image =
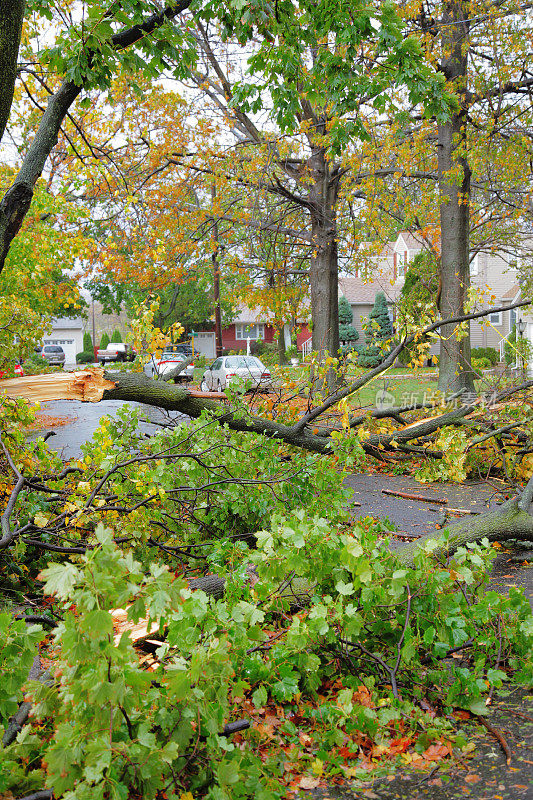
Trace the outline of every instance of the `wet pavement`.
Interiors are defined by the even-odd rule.
[[[391,530],[419,536],[436,530],[436,525],[444,523],[444,509],[460,509],[483,513],[490,509],[496,509],[507,497],[504,483],[492,478],[490,483],[481,481],[468,481],[462,484],[441,483],[435,484],[421,484],[409,477],[359,474],[354,474],[346,477],[346,483],[354,490],[353,500],[360,503],[360,507],[354,507],[352,512],[354,519],[372,516],[391,523]],[[510,587],[522,587],[533,607],[533,565],[533,544],[507,544],[494,560],[489,589],[507,593]],[[431,499],[447,499],[446,505],[415,500],[384,494],[383,489],[401,492]],[[451,523],[460,516],[450,513],[446,521]]]
[[[394,476],[354,474],[346,478],[345,483],[353,489],[353,500],[362,505],[353,509],[354,518],[373,516],[388,519],[397,530],[412,534],[421,535],[434,529],[439,522],[445,508],[464,509],[480,513],[497,506],[507,498],[503,493],[504,484],[499,484],[495,480],[493,485],[477,481],[468,481],[463,484],[422,484],[407,476]],[[410,499],[384,494],[383,489],[401,492],[431,499],[447,500],[446,505]]]
[[[53,450],[61,454],[63,460],[81,457],[81,445],[90,439],[99,425],[102,417],[115,415],[118,410],[123,407],[140,408],[147,421],[141,422],[141,430],[146,433],[152,433],[160,425],[169,423],[173,420],[184,420],[189,419],[178,412],[167,412],[161,409],[139,403],[116,400],[109,400],[96,403],[90,403],[73,400],[59,400],[41,404],[40,414],[46,419],[47,416],[64,419],[70,418],[66,424],[46,426],[30,435],[35,437],[45,435],[49,430],[55,434],[47,439],[48,446]]]

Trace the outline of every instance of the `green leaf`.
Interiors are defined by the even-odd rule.
[[[53,563],[39,574],[39,579],[45,581],[44,592],[50,595],[56,595],[64,600],[69,597],[81,574],[77,567],[73,564],[69,562]]]
[[[486,716],[489,714],[489,710],[485,702],[482,698],[473,698],[466,701],[461,707],[466,709],[476,715],[481,716]]]
[[[252,694],[252,700],[256,708],[262,707],[267,703],[268,695],[265,687],[262,683]]]

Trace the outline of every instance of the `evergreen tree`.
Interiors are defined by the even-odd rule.
[[[378,365],[387,354],[388,348],[384,347],[385,343],[392,338],[393,331],[385,296],[383,292],[378,292],[376,296],[373,308],[369,316],[369,320],[365,327],[365,349],[360,353],[359,363],[365,367],[373,367]]]
[[[87,330],[84,334],[83,339],[83,351],[85,352],[92,353],[93,351],[93,344],[91,335]]]
[[[398,327],[401,333],[404,322],[411,320],[418,321],[421,326],[425,326],[436,318],[437,310],[436,300],[439,288],[439,272],[437,262],[434,255],[426,250],[417,254],[409,265],[397,306]],[[428,343],[431,339],[427,337],[418,338],[417,342],[405,348],[400,354],[399,359],[402,364],[410,364],[419,354],[420,346]]]
[[[110,341],[109,335],[106,331],[101,337],[100,346],[99,346],[102,350],[106,349]]]
[[[354,342],[358,340],[359,334],[357,330],[353,325],[353,312],[350,304],[345,296],[341,296],[338,306],[339,312],[339,340],[342,342]]]
[[[121,343],[122,341],[122,337],[120,331],[116,328],[112,335],[111,340],[112,343]]]

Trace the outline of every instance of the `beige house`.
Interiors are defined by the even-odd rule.
[[[408,266],[416,255],[427,248],[423,240],[408,232],[401,232],[394,242],[389,242],[378,256],[367,256],[367,261],[372,262],[372,279],[367,281],[363,275],[342,276],[339,280],[339,292],[345,295],[352,307],[354,324],[364,341],[362,321],[369,316],[377,292],[383,291],[388,301],[392,319],[394,319],[394,307],[403,287]],[[480,253],[472,256],[470,264],[471,285],[482,293],[484,307],[495,307],[513,304],[519,291],[516,263],[505,254],[499,253],[490,254]],[[471,347],[494,347],[503,354],[503,345],[517,319],[515,310],[491,313],[483,323],[471,321]]]

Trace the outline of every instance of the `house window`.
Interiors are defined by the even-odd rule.
[[[405,278],[406,267],[407,259],[407,252],[399,252],[395,254],[396,256],[396,275],[397,279]]]
[[[489,320],[492,325],[497,326],[501,326],[502,324],[502,312],[494,312],[489,315]]]
[[[248,338],[252,340],[264,339],[264,324],[259,323],[250,325],[240,324],[236,324],[236,340],[245,340]]]
[[[470,262],[469,266],[470,276],[477,276],[479,273],[479,254],[476,254],[472,260]]]
[[[516,325],[517,319],[517,314],[515,309],[511,309],[509,312],[509,331],[512,331],[513,327]]]

